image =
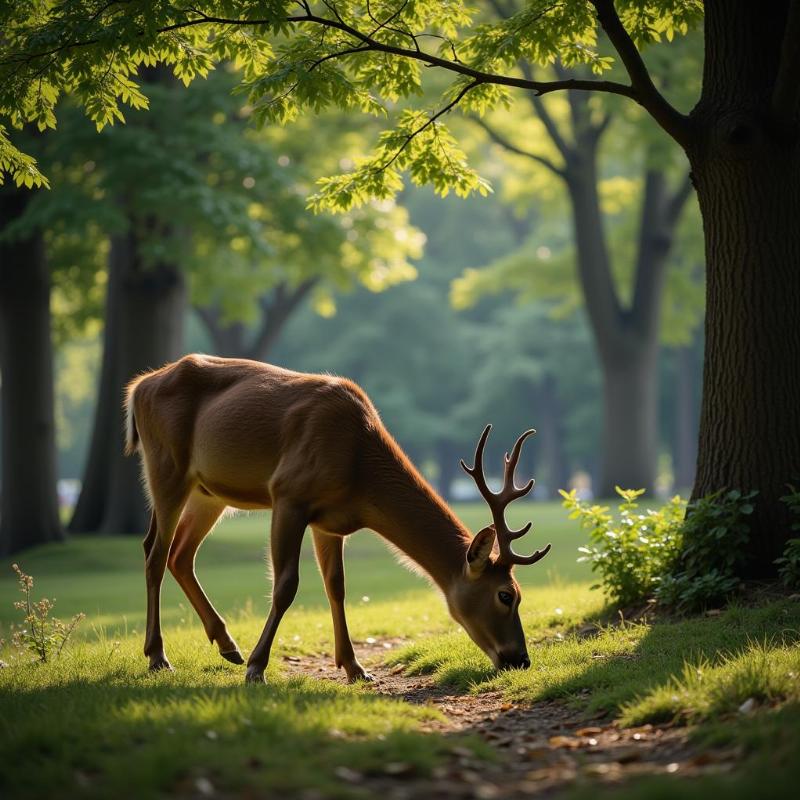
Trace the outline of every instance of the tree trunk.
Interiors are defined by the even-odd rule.
[[[538,428],[538,437],[542,464],[546,464],[547,474],[546,488],[548,497],[558,499],[558,489],[567,489],[570,476],[564,446],[563,414],[557,393],[557,384],[553,375],[548,373],[544,378],[538,392],[537,410],[543,423]]]
[[[452,498],[452,485],[459,472],[458,466],[459,460],[456,450],[452,442],[445,440],[440,442],[437,447],[437,456],[439,471],[437,483],[439,493],[447,502]]]
[[[598,498],[615,496],[615,485],[627,489],[646,489],[650,492],[655,485],[658,439],[658,341],[642,346],[630,347],[603,365],[603,395],[604,419],[599,486],[594,489]]]
[[[673,455],[674,491],[684,492],[694,485],[697,451],[697,418],[696,385],[697,364],[695,344],[677,348],[674,352],[675,377],[674,382],[674,406]]]
[[[182,351],[182,336],[186,294],[182,274],[175,265],[159,263],[152,265],[142,263],[138,241],[134,232],[113,237],[110,257],[105,346],[93,436],[86,478],[77,510],[86,514],[73,522],[72,528],[108,534],[143,533],[147,522],[146,505],[140,482],[138,459],[123,456],[123,390],[128,381],[140,372],[158,367],[178,357]],[[86,528],[77,524],[85,521]]]
[[[778,71],[788,4],[777,4],[768,10],[745,0],[706,3],[706,59],[702,99],[692,114],[693,136],[687,147],[705,230],[706,260],[706,308],[704,380],[694,498],[723,489],[758,490],[746,574],[754,577],[775,575],[774,559],[780,556],[790,533],[788,508],[777,500],[800,470],[800,211],[800,148],[798,144],[798,77]],[[795,40],[787,42],[789,50],[798,46]]]
[[[120,325],[126,298],[122,289],[124,249],[120,239],[114,239],[109,256],[108,277],[106,294],[102,360],[94,414],[93,431],[80,494],[69,524],[70,532],[97,532],[102,522],[108,495],[112,460],[115,455],[110,443],[115,441],[120,429],[119,405],[120,399],[120,386],[116,376],[116,360],[120,351]]]
[[[800,471],[800,208],[800,174],[797,151],[767,148],[754,160],[736,163],[724,158],[693,159],[693,166],[706,233],[707,289],[706,305],[704,386],[700,420],[697,472],[693,498],[723,489],[758,490],[748,571],[753,577],[774,574],[773,560],[780,556],[791,531],[787,508],[777,500]]]
[[[596,153],[587,144],[581,155],[570,165],[567,183],[572,204],[579,274],[588,315],[603,374],[603,427],[600,475],[594,490],[598,497],[615,496],[614,487],[645,489],[651,493],[655,484],[658,420],[658,366],[660,303],[665,263],[671,242],[671,219],[667,219],[663,175],[648,172],[643,206],[633,305],[629,310],[621,307],[614,286],[597,190]]]
[[[3,378],[0,395],[2,428],[2,497],[0,501],[0,554],[7,555],[38,544],[61,540],[65,537],[59,520],[56,484],[56,448],[54,410],[54,393],[50,306],[50,277],[41,236],[37,232],[23,239],[0,243],[0,370]],[[0,216],[3,226],[23,213],[30,197],[29,190],[7,186],[0,193]]]

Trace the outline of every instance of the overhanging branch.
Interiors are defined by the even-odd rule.
[[[617,12],[613,0],[590,0],[596,9],[598,20],[618,54],[631,80],[632,97],[643,106],[666,132],[680,144],[685,147],[689,134],[689,119],[674,108],[656,88],[638,49],[623,25]]]

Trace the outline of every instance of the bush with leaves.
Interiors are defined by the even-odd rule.
[[[753,513],[756,492],[743,493],[737,490],[718,492],[692,502],[687,509],[686,519],[683,525],[680,554],[669,573],[664,575],[656,591],[656,598],[662,604],[684,611],[695,611],[724,601],[740,587],[741,582],[737,576],[746,556],[746,549],[750,536],[749,516]]]
[[[639,603],[652,597],[663,575],[667,573],[678,555],[681,542],[680,531],[686,503],[676,495],[659,510],[648,509],[645,513],[639,513],[637,500],[645,490],[625,490],[615,487],[622,499],[616,515],[611,514],[607,506],[592,505],[579,499],[575,491],[561,491],[564,507],[571,511],[570,518],[579,518],[581,527],[589,532],[589,545],[578,549],[583,554],[579,561],[589,561],[593,572],[600,572],[603,588],[613,601],[623,606]]]
[[[778,573],[783,584],[790,588],[800,588],[800,536],[788,539],[783,556],[775,561],[778,566]],[[791,526],[791,530],[800,533],[800,490],[792,485],[788,485],[789,493],[780,498],[789,508],[792,514],[799,518]]]
[[[12,645],[20,652],[26,651],[35,656],[36,660],[43,663],[60,656],[77,626],[85,616],[82,612],[73,616],[68,624],[50,615],[54,606],[54,601],[44,598],[37,601],[32,599],[33,578],[22,571],[16,562],[11,568],[16,572],[21,593],[24,595],[24,600],[15,602],[14,607],[24,613],[23,624],[12,626]]]

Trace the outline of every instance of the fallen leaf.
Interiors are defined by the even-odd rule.
[[[573,737],[564,736],[558,735],[560,736],[554,736],[549,739],[550,746],[554,748],[575,749],[581,747],[581,740]]]

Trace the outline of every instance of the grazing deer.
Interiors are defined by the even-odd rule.
[[[370,678],[355,656],[345,617],[343,549],[344,537],[361,528],[372,528],[426,573],[444,594],[450,613],[498,668],[530,666],[519,612],[520,588],[512,573],[513,564],[532,564],[544,557],[551,545],[524,558],[512,551],[511,542],[528,531],[531,523],[516,531],[508,528],[503,514],[507,504],[531,491],[534,480],[517,489],[513,476],[524,441],[533,431],[525,431],[505,459],[505,486],[496,494],[488,489],[483,471],[483,453],[491,426],[485,428],[477,445],[474,467],[461,466],[472,476],[490,508],[494,523],[472,536],[405,456],[383,425],[371,401],[355,383],[339,377],[303,374],[254,361],[190,355],[131,381],[126,392],[126,453],[139,451],[152,508],[151,525],[144,541],[147,593],[146,653],[152,670],[172,668],[165,655],[160,626],[160,586],[168,566],[202,620],[208,638],[229,662],[244,663],[239,648],[196,578],[193,561],[200,545],[228,505],[241,509],[271,509],[272,606],[262,634],[247,663],[246,681],[262,682],[277,627],[296,595],[301,544],[306,527],[311,525],[315,551],[331,607],[335,637],[335,661],[351,681]]]

